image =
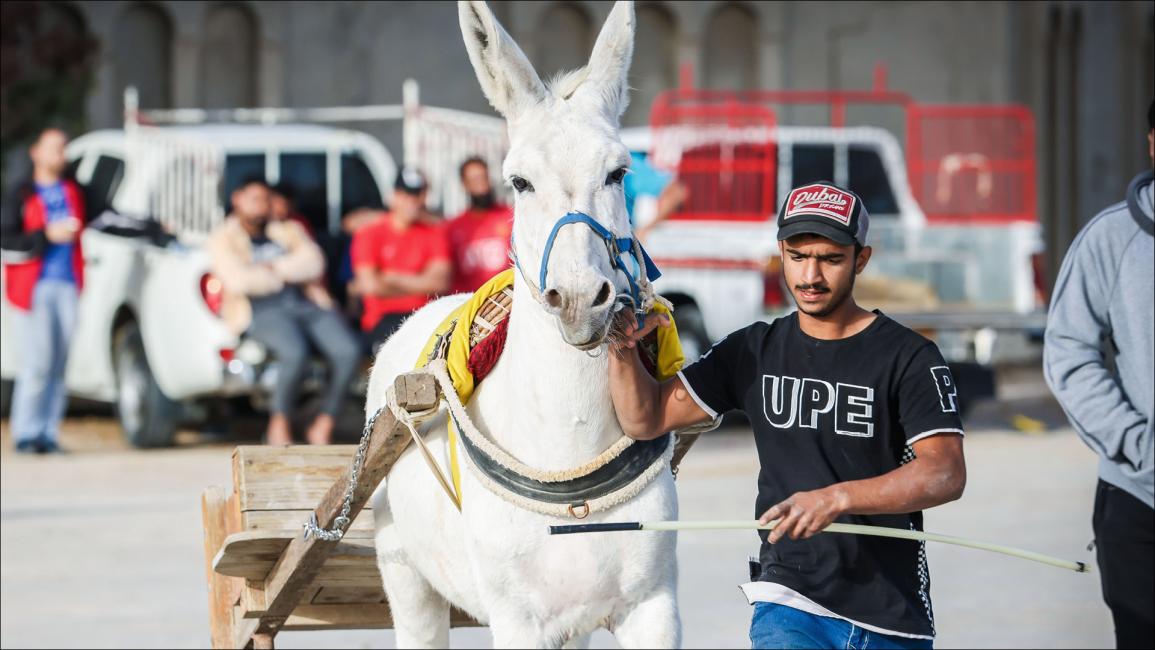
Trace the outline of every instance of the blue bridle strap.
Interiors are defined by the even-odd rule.
[[[661,272],[637,239],[633,237],[616,237],[611,231],[588,215],[580,212],[569,212],[555,223],[546,242],[540,267],[539,286],[541,291],[545,291],[550,256],[556,237],[564,226],[575,224],[584,224],[594,231],[606,244],[612,268],[623,271],[630,288],[630,294],[637,316],[639,329],[644,325],[644,314],[641,309],[641,288],[638,282],[638,278],[643,269],[647,280],[652,282],[661,276]],[[622,258],[623,254],[628,254],[633,268]],[[642,257],[639,261],[638,251]]]

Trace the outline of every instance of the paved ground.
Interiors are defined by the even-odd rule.
[[[6,426],[0,444],[0,647],[207,647],[207,613],[198,497],[204,485],[228,483],[230,444],[200,442],[196,435],[185,437],[182,448],[144,453],[125,448],[114,425],[108,419],[89,417],[68,420],[64,442],[73,452],[65,457],[33,458],[12,456]],[[1088,560],[1095,460],[1068,428],[1033,435],[1020,433],[1005,425],[1013,414],[1006,406],[991,406],[968,420],[967,452],[970,478],[964,499],[927,513],[928,530],[991,540],[1069,558]],[[1110,617],[1101,600],[1098,578],[986,553],[931,544],[929,552],[940,647],[1111,647]],[[756,538],[749,532],[683,533],[679,540],[680,592],[686,647],[748,647],[746,632],[750,611],[736,586],[745,578],[745,556],[756,551]],[[683,519],[747,518],[752,506],[756,461],[748,428],[732,427],[701,441],[685,463],[679,482]],[[282,634],[278,647],[393,647],[390,631]],[[1030,404],[1029,394],[1017,409],[1053,427],[1060,421],[1051,407]],[[459,630],[451,637],[458,646],[489,645],[485,630]],[[594,647],[615,647],[613,639],[602,632],[594,638]]]

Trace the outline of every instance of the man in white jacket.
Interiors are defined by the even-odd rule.
[[[315,282],[325,272],[322,252],[299,224],[290,220],[270,222],[270,189],[262,179],[248,179],[232,193],[233,212],[210,236],[208,247],[212,272],[221,282],[225,293],[220,315],[237,334],[243,333],[269,347],[278,366],[277,381],[272,397],[266,442],[277,446],[292,443],[289,415],[296,401],[298,384],[310,358],[310,341],[328,360],[330,375],[321,410],[305,436],[310,444],[328,444],[347,390],[360,361],[360,345],[340,315],[333,309],[328,295]]]

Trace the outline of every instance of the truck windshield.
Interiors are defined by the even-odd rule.
[[[114,156],[101,154],[98,158],[88,185],[89,192],[87,198],[92,203],[88,207],[91,216],[95,217],[109,207],[118,189],[123,176],[125,164],[120,158]]]
[[[810,183],[821,181],[833,182],[835,178],[834,167],[834,148],[832,144],[796,144],[793,148],[792,179],[792,187],[797,187]]]
[[[848,153],[848,180],[849,188],[861,197],[870,215],[897,215],[899,211],[885,168],[877,149],[869,145],[851,144]]]
[[[290,186],[293,193],[296,209],[309,223],[316,232],[324,232],[328,230],[326,182],[326,155],[322,153],[285,153],[280,156],[280,171],[278,183],[284,183]]]
[[[381,192],[368,166],[358,153],[344,153],[341,157],[341,212],[342,216],[358,208],[382,209],[384,206]]]

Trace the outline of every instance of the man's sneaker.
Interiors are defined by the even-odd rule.
[[[43,437],[42,437],[37,440],[37,451],[41,454],[64,454],[63,450],[56,441]]]
[[[29,439],[24,439],[16,442],[15,447],[15,451],[20,454],[27,454],[40,453],[40,445],[38,444],[39,440]]]

